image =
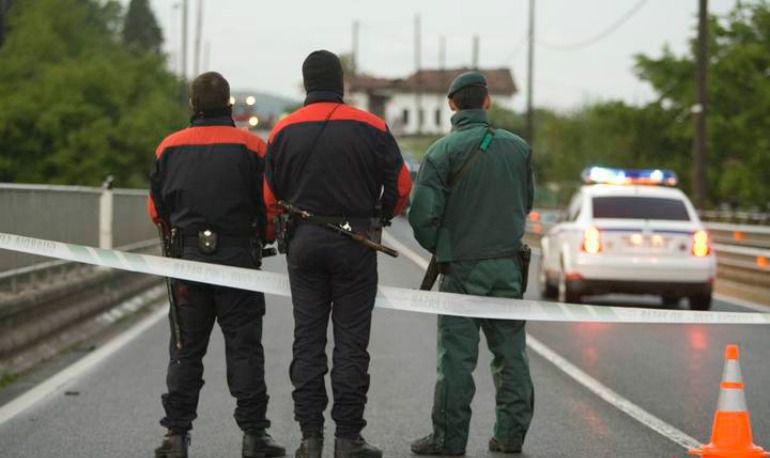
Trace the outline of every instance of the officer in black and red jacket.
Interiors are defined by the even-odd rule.
[[[192,85],[191,106],[194,112],[190,127],[168,136],[158,147],[150,178],[149,214],[154,222],[177,234],[173,239],[175,255],[185,259],[249,268],[259,268],[260,238],[264,240],[265,210],[262,190],[266,144],[257,136],[235,127],[231,114],[229,83],[219,74],[211,72],[197,76]],[[173,320],[167,381],[168,392],[161,397],[166,414],[160,423],[168,429],[162,445],[156,451],[155,457],[186,457],[190,430],[196,415],[200,388],[204,385],[202,359],[206,352],[215,319],[221,327],[225,340],[227,379],[231,393],[237,400],[234,418],[244,432],[243,457],[285,456],[285,449],[275,443],[266,431],[270,424],[266,417],[268,398],[264,376],[264,356],[261,341],[263,316],[265,312],[264,294],[179,280],[171,280],[182,347],[176,347]]]
[[[339,58],[328,51],[315,51],[303,63],[304,84],[307,91],[306,105],[279,122],[270,134],[266,166],[268,215],[274,215],[278,208],[270,202],[283,200],[313,214],[314,218],[300,220],[288,245],[288,265],[295,321],[293,356],[290,375],[294,387],[295,417],[304,435],[296,457],[320,457],[323,441],[324,411],[328,402],[323,375],[328,371],[325,349],[328,323],[331,313],[334,329],[333,369],[331,374],[334,399],[332,417],[336,424],[335,457],[381,457],[381,451],[365,442],[360,434],[366,423],[363,417],[369,383],[368,367],[370,358],[367,350],[370,336],[371,316],[377,289],[377,265],[374,251],[324,226],[329,223],[348,226],[357,232],[367,233],[374,219],[389,220],[403,211],[411,186],[411,180],[397,144],[382,119],[343,103],[343,76]]]

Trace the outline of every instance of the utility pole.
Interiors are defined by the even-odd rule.
[[[423,122],[424,115],[422,107],[422,92],[421,69],[421,19],[420,15],[415,15],[415,66],[416,70],[415,75],[415,92],[416,112],[417,132],[418,136],[422,134]]]
[[[528,42],[528,57],[527,80],[527,108],[525,130],[525,138],[530,145],[534,146],[534,122],[533,99],[533,84],[534,62],[535,6],[535,0],[529,0],[529,19]]]
[[[182,81],[186,84],[187,78],[187,48],[188,42],[187,38],[188,34],[188,0],[181,0],[182,4],[182,16],[181,39],[181,54],[180,58],[181,62],[181,73],[180,73]]]
[[[480,40],[478,35],[474,35],[473,39],[472,50],[472,67],[475,71],[479,69],[479,40]]]
[[[197,15],[194,56],[194,68],[193,77],[197,77],[200,73],[201,49],[202,31],[203,19],[203,0],[198,0],[197,5]]]
[[[354,20],[352,27],[352,43],[351,60],[351,64],[353,75],[357,74],[358,70],[359,61],[359,32],[360,24],[358,20]]]
[[[707,81],[708,59],[708,0],[699,0],[699,12],[696,75],[697,93],[697,103],[690,109],[693,116],[695,132],[693,146],[693,158],[694,162],[693,175],[693,192],[695,203],[698,209],[703,209],[706,202],[706,125],[707,93],[706,89]]]

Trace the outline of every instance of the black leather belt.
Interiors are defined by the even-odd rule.
[[[217,246],[222,247],[248,247],[256,238],[224,236],[218,235],[217,240]],[[199,237],[197,236],[185,236],[183,239],[184,246],[198,246],[199,242]]]

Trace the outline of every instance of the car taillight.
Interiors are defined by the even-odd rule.
[[[592,254],[596,254],[602,251],[601,236],[600,231],[594,227],[590,227],[585,230],[583,239],[582,250],[587,253]]]
[[[694,232],[692,243],[691,252],[694,256],[701,257],[708,256],[711,252],[711,248],[708,233],[702,230]]]

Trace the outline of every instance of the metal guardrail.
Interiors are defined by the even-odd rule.
[[[714,222],[720,222],[737,224],[758,225],[770,225],[770,213],[738,211],[722,211],[708,210],[699,212],[700,216],[703,221]]]
[[[127,245],[157,237],[156,229],[145,215],[147,193],[143,190],[66,186],[14,184],[0,183],[0,232],[5,232],[92,246],[110,247]],[[46,262],[46,258],[16,253],[0,252],[0,272],[17,269]]]
[[[714,242],[725,245],[731,245],[754,248],[770,249],[770,226],[758,226],[739,224],[733,224],[710,222],[704,223],[711,234]]]

